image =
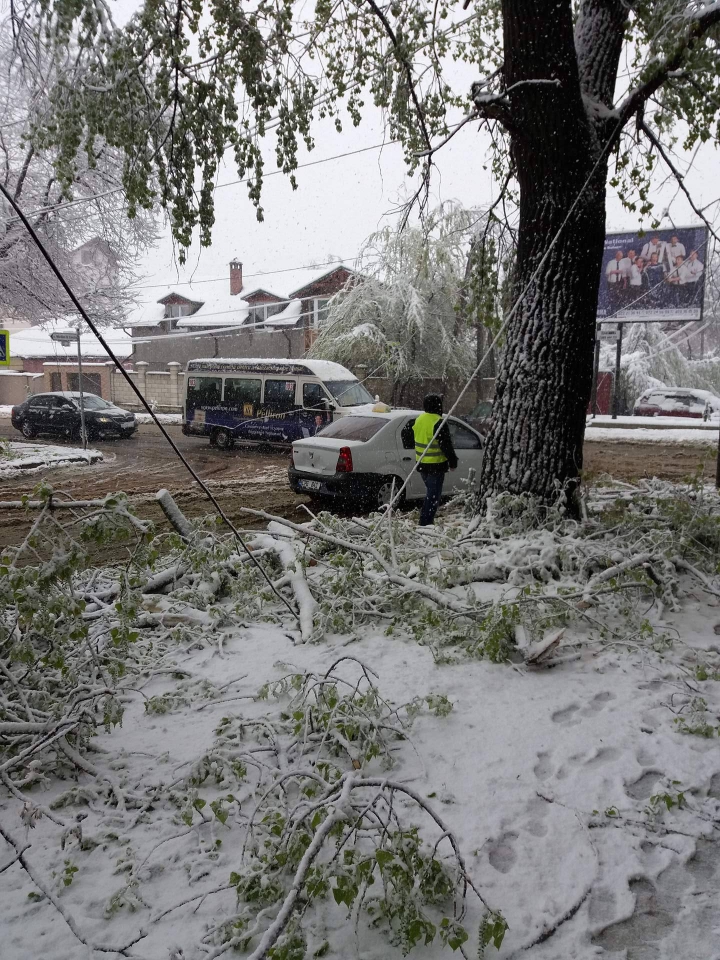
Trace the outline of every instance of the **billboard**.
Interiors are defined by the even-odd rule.
[[[639,233],[628,232],[608,234],[605,239],[603,262],[598,298],[597,319],[690,321],[701,319],[704,294],[707,233],[706,227],[690,227]]]

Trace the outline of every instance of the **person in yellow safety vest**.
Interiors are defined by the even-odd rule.
[[[442,418],[443,401],[441,395],[429,394],[424,399],[423,405],[424,413],[417,417],[413,424],[417,469],[426,485],[426,495],[422,505],[419,524],[423,526],[432,524],[441,500],[445,473],[449,470],[456,470],[458,462],[447,423],[443,424],[436,436],[433,436],[439,422]]]

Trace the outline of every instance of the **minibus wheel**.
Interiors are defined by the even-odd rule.
[[[214,430],[211,436],[211,443],[220,449],[225,450],[230,450],[234,444],[234,438],[232,434],[228,429],[223,428],[219,428]]]

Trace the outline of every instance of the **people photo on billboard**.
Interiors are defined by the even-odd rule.
[[[605,239],[603,266],[599,290],[597,315],[598,319],[701,320],[704,294],[707,233],[705,226],[664,230],[647,231],[642,234],[629,232],[608,234]]]

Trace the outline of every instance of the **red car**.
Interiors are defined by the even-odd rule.
[[[702,419],[714,418],[720,416],[720,399],[708,391],[691,388],[655,388],[645,391],[635,402],[633,412],[635,416],[663,416]]]

